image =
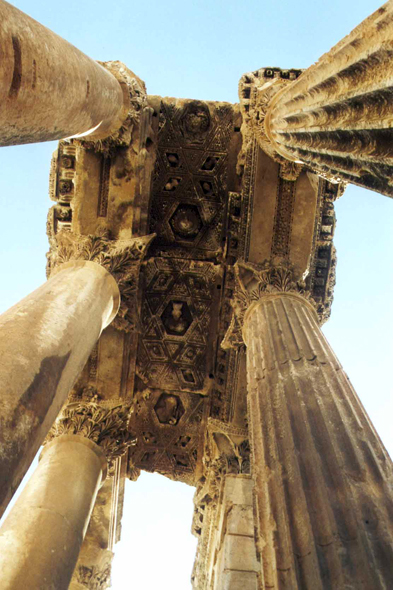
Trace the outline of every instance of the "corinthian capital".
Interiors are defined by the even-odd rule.
[[[59,271],[63,263],[79,260],[85,260],[98,263],[102,266],[113,276],[117,283],[121,294],[121,303],[119,311],[112,325],[117,328],[126,331],[132,331],[137,330],[139,325],[137,296],[138,292],[140,265],[155,234],[147,236],[114,240],[110,239],[109,233],[106,229],[95,235],[79,235],[67,230],[62,230],[50,237],[50,251],[48,255],[47,273],[48,277],[52,274]]]
[[[84,566],[82,565],[78,566],[75,574],[76,580],[80,587],[89,590],[105,590],[111,587],[111,564],[109,563],[100,569],[98,566]]]
[[[250,306],[262,298],[283,293],[291,294],[302,297],[314,309],[321,323],[325,320],[325,308],[314,300],[304,280],[296,277],[296,271],[291,265],[284,262],[279,265],[274,266],[268,263],[262,265],[240,262],[235,265],[236,287],[232,302],[233,312],[231,323],[220,347],[225,349],[238,347],[244,344],[242,333],[245,315]]]
[[[271,139],[268,128],[266,115],[271,106],[292,81],[300,75],[301,70],[282,70],[278,68],[262,68],[254,72],[243,75],[239,83],[239,93],[240,103],[243,119],[242,133],[246,144],[252,137],[256,138],[261,148],[274,160],[280,164],[280,176],[287,180],[296,180],[302,170],[302,166],[282,156],[277,150],[275,144]]]
[[[136,437],[129,431],[130,405],[119,404],[111,407],[107,407],[93,403],[80,402],[68,404],[62,411],[49,433],[46,442],[62,435],[78,435],[87,438],[101,447],[107,458],[109,465],[118,457],[120,457],[127,451],[128,447],[136,443]]]
[[[124,105],[122,111],[119,116],[119,122],[118,129],[111,135],[102,140],[90,140],[88,137],[77,140],[86,148],[109,155],[119,146],[129,147],[137,132],[143,110],[147,105],[146,84],[120,61],[109,61],[107,62],[98,62],[103,67],[108,70],[119,82],[123,92]]]

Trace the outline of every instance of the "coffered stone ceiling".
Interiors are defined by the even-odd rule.
[[[127,302],[129,309],[121,309],[121,320],[106,329],[72,393],[77,399],[93,399],[103,404],[129,400],[134,404],[130,427],[137,437],[137,443],[123,460],[123,471],[133,478],[138,469],[157,472],[192,485],[202,478],[205,435],[209,419],[247,431],[244,347],[223,341],[231,325],[233,296],[236,285],[234,265],[242,261],[259,265],[280,264],[292,269],[297,279],[302,280],[318,304],[318,312],[322,320],[329,316],[334,282],[335,253],[332,241],[335,221],[333,203],[338,194],[338,187],[299,167],[290,179],[286,168],[262,151],[242,126],[241,105],[150,96],[141,110],[139,123],[131,129],[130,144],[99,146],[72,140],[60,143],[52,161],[50,193],[55,203],[48,216],[48,235],[52,247],[60,230],[85,235],[101,233],[120,239],[154,234],[141,265],[134,294]],[[270,75],[271,70],[260,70],[255,75]]]

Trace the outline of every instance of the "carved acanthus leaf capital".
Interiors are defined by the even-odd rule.
[[[109,564],[101,568],[94,566],[86,566],[82,565],[78,566],[76,579],[79,584],[88,590],[105,590],[111,586],[111,565]]]
[[[110,465],[117,457],[121,457],[127,450],[129,446],[136,444],[136,437],[129,431],[129,425],[131,410],[130,405],[123,404],[107,407],[94,403],[78,402],[69,404],[63,409],[49,433],[46,442],[63,435],[67,434],[83,436],[95,443],[103,450]]]
[[[119,311],[112,324],[116,328],[126,331],[137,331],[139,326],[138,309],[138,292],[140,265],[151,242],[155,238],[154,234],[140,237],[112,240],[107,229],[95,235],[79,235],[70,231],[62,230],[50,238],[50,251],[47,255],[48,259],[47,272],[48,276],[60,268],[61,264],[75,260],[85,260],[98,263],[106,269],[116,279],[121,295],[121,303]]]
[[[277,151],[275,142],[271,140],[267,124],[267,114],[272,103],[281,92],[294,80],[299,76],[302,70],[282,70],[278,68],[262,68],[254,72],[243,75],[239,83],[239,93],[240,103],[243,119],[242,134],[246,144],[255,136],[261,148],[274,160],[280,164],[280,175],[283,179],[295,181],[304,167],[284,157]]]
[[[110,71],[113,76],[118,80],[122,89],[124,97],[124,106],[120,118],[121,124],[116,132],[102,140],[95,140],[83,139],[77,140],[87,149],[92,149],[105,155],[111,155],[117,147],[122,146],[126,147],[130,145],[133,140],[140,125],[141,114],[143,110],[147,105],[147,96],[145,83],[120,61],[110,61],[106,62],[98,62],[101,66]]]
[[[239,262],[235,264],[236,287],[232,303],[233,311],[231,323],[221,345],[223,349],[236,348],[244,344],[242,333],[246,312],[252,304],[269,295],[283,293],[291,293],[303,297],[314,309],[320,321],[324,320],[325,307],[316,303],[307,287],[306,282],[302,279],[296,279],[296,272],[292,266],[283,262],[279,265],[273,266],[269,263],[258,265],[243,262]]]

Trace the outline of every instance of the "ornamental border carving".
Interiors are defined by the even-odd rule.
[[[208,562],[212,557],[211,548],[225,477],[228,474],[244,476],[250,474],[250,447],[247,430],[223,421],[209,418],[205,435],[204,470],[203,475],[197,487],[194,498],[194,511],[192,527],[193,534],[199,539],[197,549],[192,576],[193,586],[199,590],[206,590],[208,566]]]

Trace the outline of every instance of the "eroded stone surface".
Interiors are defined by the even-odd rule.
[[[117,132],[126,119],[130,106],[128,89],[124,91],[117,79],[106,69],[85,55],[66,41],[3,0],[0,5],[2,45],[3,49],[2,74],[1,103],[7,107],[2,110],[0,146],[54,140],[94,131],[91,136],[99,140]],[[63,190],[68,190],[63,182]]]
[[[97,409],[123,407],[130,410],[126,429],[114,421],[106,434],[109,449],[116,448],[110,468],[112,508],[97,509],[72,582],[72,588],[105,588],[109,583],[110,560],[115,534],[120,482],[126,475],[135,481],[141,468],[196,485],[193,532],[200,538],[193,578],[196,590],[253,590],[265,585],[273,588],[338,587],[381,588],[389,584],[387,563],[391,562],[388,506],[391,465],[316,324],[329,318],[335,278],[334,201],[343,191],[337,181],[344,179],[390,194],[390,90],[380,89],[390,69],[389,51],[382,45],[391,35],[390,9],[387,4],[307,72],[266,67],[241,78],[241,105],[145,96],[144,84],[117,62],[106,64],[127,96],[128,110],[118,133],[103,141],[62,140],[51,163],[50,194],[55,204],[47,218],[50,242],[49,271],[66,257],[100,261],[116,277],[123,298],[118,320],[103,332],[69,397],[68,418],[75,404],[87,411],[72,414],[89,437],[95,426],[84,419]],[[40,420],[43,402],[34,404],[44,374],[68,363],[67,350],[45,356],[28,386],[23,406],[33,405]],[[18,78],[18,56],[24,45],[13,39],[14,67],[8,98],[15,103],[24,80]],[[122,244],[144,242],[144,256],[132,257]],[[378,129],[363,129],[370,117],[380,120]],[[86,88],[98,109],[97,85]],[[65,244],[76,240],[78,256],[70,255]],[[255,481],[256,514],[253,507],[252,461]],[[129,432],[136,432],[136,445],[128,446]],[[373,490],[383,499],[377,506],[372,503]],[[251,428],[248,433],[247,390]],[[249,381],[246,385],[246,343]],[[349,563],[360,563],[353,573]]]

